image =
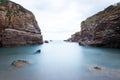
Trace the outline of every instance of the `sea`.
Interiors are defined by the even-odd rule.
[[[49,43],[45,43],[41,45],[24,46],[12,47],[6,47],[0,48],[0,80],[120,80],[120,49],[107,48],[103,48],[86,46],[80,46],[78,43],[61,41],[52,40],[54,41],[49,41]],[[25,60],[29,62],[29,64],[27,64],[21,67],[15,67],[11,65],[11,63],[16,60]],[[37,50],[41,50],[41,52],[40,53],[36,53]]]

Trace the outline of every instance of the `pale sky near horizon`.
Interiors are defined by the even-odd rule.
[[[53,40],[62,40],[66,39],[70,37],[70,35],[74,34],[76,32],[80,31],[80,25],[81,21],[85,20],[87,17],[91,16],[96,13],[102,10],[103,10],[110,5],[114,4],[120,1],[118,0],[10,0],[15,2],[19,4],[20,4],[24,7],[33,12],[36,18],[43,35],[44,39]]]

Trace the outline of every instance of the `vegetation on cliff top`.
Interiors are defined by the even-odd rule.
[[[5,5],[7,4],[9,0],[0,0],[0,4]]]
[[[102,11],[88,18],[82,22],[82,24],[87,25],[91,25],[93,23],[99,23],[100,19],[102,21],[106,21],[109,15],[110,16],[114,14],[118,14],[119,16],[120,8],[115,6],[120,6],[120,3],[118,3],[114,5],[111,5]]]

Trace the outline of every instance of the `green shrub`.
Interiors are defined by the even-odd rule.
[[[9,0],[0,0],[0,2],[2,5],[6,5],[7,4]]]
[[[83,20],[83,24],[88,25],[91,23],[89,20],[85,20],[84,22]]]
[[[11,8],[10,10],[9,8],[6,14],[6,16],[10,16],[10,15],[12,12]]]

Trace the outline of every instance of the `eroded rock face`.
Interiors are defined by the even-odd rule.
[[[104,10],[88,18],[84,21],[81,24],[81,30],[80,32],[73,35],[72,38],[69,39],[69,40],[78,42],[83,45],[89,45],[94,46],[107,47],[116,48],[120,48],[120,7],[119,3],[116,5],[112,5],[107,8]]]
[[[15,3],[8,0],[0,0],[0,46],[14,46],[25,45],[38,44],[43,43],[42,35],[36,20],[33,14],[29,11],[24,8],[18,4]]]

